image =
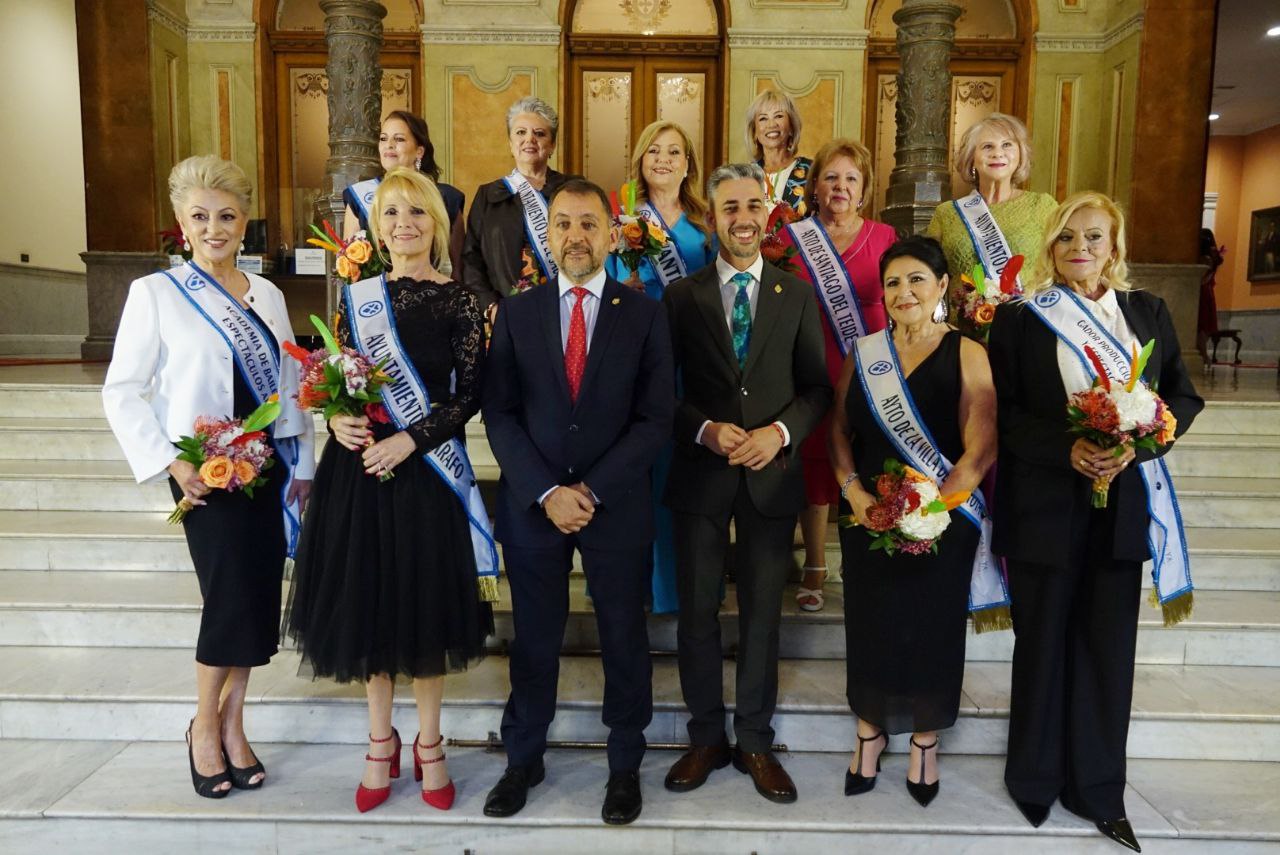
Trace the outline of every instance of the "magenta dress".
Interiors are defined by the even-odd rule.
[[[898,239],[895,230],[886,224],[866,220],[851,244],[840,256],[854,286],[868,334],[886,328],[887,318],[879,270],[880,256]],[[839,502],[839,490],[828,457],[826,440],[830,425],[829,413],[802,444],[801,451],[807,500],[810,505],[829,505]],[[844,359],[825,311],[815,290],[814,299],[818,301],[824,336],[827,368],[833,388],[839,378]],[[808,270],[800,258],[796,256],[795,261],[799,268],[798,277],[812,285]],[[794,245],[789,232],[784,231],[782,237],[786,245]]]

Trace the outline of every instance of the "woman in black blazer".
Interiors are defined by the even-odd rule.
[[[1121,457],[1067,432],[1067,393],[1085,389],[1091,380],[1076,355],[1025,301],[1000,306],[991,332],[989,353],[998,400],[999,451],[994,526],[994,551],[1007,559],[1015,632],[1006,785],[1028,821],[1039,827],[1057,797],[1067,809],[1095,822],[1103,835],[1139,851],[1124,810],[1125,752],[1131,702],[1142,565],[1150,556],[1147,541],[1149,519],[1145,482],[1134,465],[1164,453],[1127,450]],[[1125,345],[1156,340],[1143,379],[1160,394],[1177,419],[1177,435],[1183,434],[1203,405],[1188,376],[1168,309],[1159,297],[1132,289],[1126,278],[1124,219],[1114,202],[1099,193],[1079,193],[1065,201],[1051,217],[1030,296],[1056,285],[1071,289],[1094,320]],[[1102,475],[1113,475],[1106,508],[1091,508],[1092,481]]]

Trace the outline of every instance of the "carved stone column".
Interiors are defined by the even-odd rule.
[[[387,15],[385,6],[375,0],[320,0],[319,4],[326,16],[326,26],[329,133],[330,155],[326,163],[326,184],[323,195],[315,204],[317,217],[327,219],[340,229],[344,208],[341,194],[350,184],[381,174],[377,145],[381,114],[381,69],[379,57],[383,41],[382,19]],[[336,284],[331,274],[326,305],[327,316],[332,317]]]
[[[902,234],[921,232],[927,225],[934,209],[950,195],[948,132],[950,122],[951,80],[949,62],[955,37],[955,22],[961,11],[957,4],[943,0],[906,0],[893,17],[897,30],[897,45],[901,66],[897,79],[895,163],[886,192],[886,206],[880,217]]]

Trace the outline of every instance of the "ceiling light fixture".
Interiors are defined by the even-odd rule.
[[[1269,28],[1266,32],[1267,37],[1280,37],[1280,25]]]
[[[1210,113],[1208,117],[1208,121],[1217,121],[1221,116],[1217,113]]]

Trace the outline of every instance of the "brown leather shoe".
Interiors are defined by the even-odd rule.
[[[732,760],[734,767],[744,774],[750,774],[757,790],[760,794],[771,801],[781,803],[794,803],[797,799],[797,791],[792,779],[771,752],[753,753],[744,752],[736,747],[733,752]]]
[[[677,792],[688,792],[700,787],[706,780],[712,771],[726,767],[730,762],[730,749],[727,743],[716,746],[693,746],[672,766],[665,779],[665,787],[669,790]]]

